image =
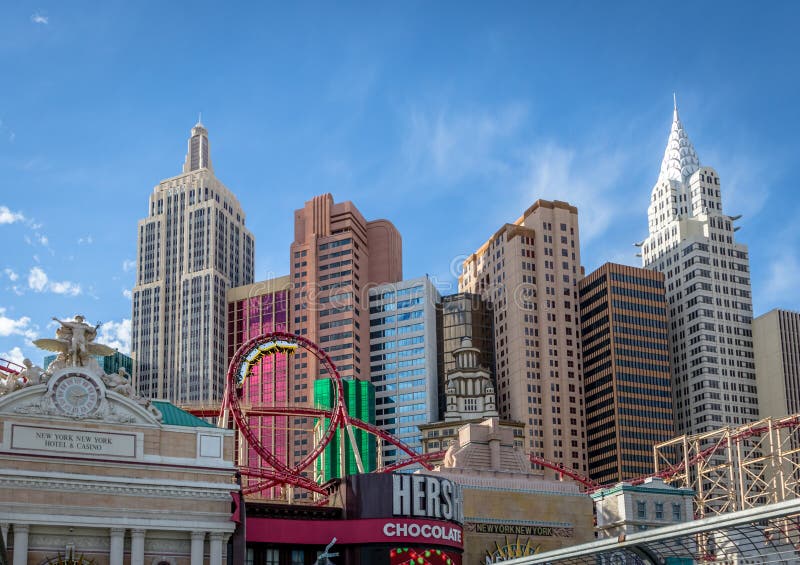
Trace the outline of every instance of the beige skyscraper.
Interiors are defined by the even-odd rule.
[[[235,195],[215,177],[211,162],[208,132],[199,121],[192,129],[182,174],[159,182],[150,197],[148,216],[138,222],[136,283],[132,299],[132,351],[134,359],[134,383],[141,394],[181,404],[209,402],[220,399],[223,393],[226,368],[226,292],[229,288],[252,283],[254,268],[254,238],[245,225],[245,216]]]
[[[587,472],[585,427],[579,317],[578,282],[581,277],[577,208],[565,202],[537,200],[516,222],[502,226],[490,239],[465,261],[459,283],[459,291],[480,294],[493,305],[498,410],[501,419],[525,422],[525,450],[538,456],[564,464],[568,468],[583,473]]]
[[[800,413],[800,313],[779,309],[774,309],[753,320],[753,331],[757,382],[759,397],[760,417],[780,418],[790,415]]]

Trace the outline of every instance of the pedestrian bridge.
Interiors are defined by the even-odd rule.
[[[738,565],[763,564],[800,564],[800,498],[785,501],[665,527],[651,529],[614,538],[610,538],[502,562],[506,565],[562,564],[622,565],[635,564],[658,565],[677,565],[710,563]]]

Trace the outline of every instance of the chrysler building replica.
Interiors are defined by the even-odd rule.
[[[759,419],[754,364],[751,290],[747,247],[735,241],[734,221],[740,218],[723,213],[719,175],[712,167],[702,166],[681,122],[675,105],[672,125],[659,176],[652,192],[648,213],[649,235],[641,245],[644,267],[662,272],[665,276],[668,311],[673,397],[676,427],[679,434],[701,433],[723,426],[736,426]]]
[[[149,199],[149,215],[138,222],[137,272],[132,301],[132,351],[134,359],[134,383],[140,395],[168,400],[176,404],[195,404],[220,400],[223,394],[226,369],[226,292],[229,288],[252,283],[254,274],[254,237],[245,226],[245,216],[235,195],[215,177],[211,162],[208,132],[199,121],[192,129],[182,174],[162,181],[155,188]]]

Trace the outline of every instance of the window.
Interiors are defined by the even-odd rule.
[[[291,565],[305,565],[305,558],[303,550],[291,550]]]
[[[663,505],[664,504],[660,502],[656,502],[655,505],[655,518],[660,520],[664,518]]]
[[[682,521],[682,508],[680,504],[673,504],[672,507],[672,517],[673,521]]]
[[[647,519],[646,502],[642,501],[637,501],[637,517],[640,519]]]
[[[265,565],[279,565],[280,562],[279,557],[279,550],[274,548],[270,548],[265,550],[265,562],[264,560]]]

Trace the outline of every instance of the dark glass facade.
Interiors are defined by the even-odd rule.
[[[459,293],[442,297],[441,303],[437,305],[437,326],[439,385],[439,414],[443,415],[446,411],[445,378],[447,374],[455,369],[454,351],[462,346],[462,340],[466,337],[471,338],[473,347],[479,348],[479,364],[487,368],[496,387],[495,376],[493,315],[489,303],[476,294]]]
[[[663,274],[650,270],[607,263],[580,281],[580,300],[589,476],[602,485],[654,473],[653,445],[674,437],[665,292]]]

